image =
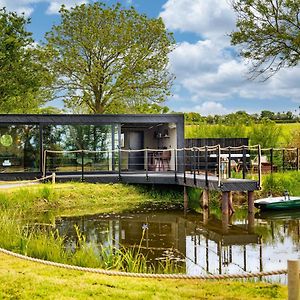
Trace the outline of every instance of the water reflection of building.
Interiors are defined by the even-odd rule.
[[[262,251],[260,243],[260,237],[245,225],[226,225],[212,215],[203,223],[203,216],[199,214],[191,214],[185,215],[181,212],[156,212],[154,213],[145,213],[117,215],[104,215],[86,216],[78,218],[60,218],[56,223],[61,235],[67,235],[69,245],[74,246],[77,234],[74,225],[78,227],[87,240],[116,247],[123,246],[127,248],[141,245],[141,251],[147,255],[148,259],[153,261],[168,254],[185,265],[188,274],[225,273],[257,271],[262,270]],[[249,256],[257,258],[255,264],[251,258],[251,263],[247,263]],[[142,226],[146,224],[148,229]]]

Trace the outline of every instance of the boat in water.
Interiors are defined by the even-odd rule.
[[[300,209],[300,197],[294,197],[290,196],[286,193],[285,195],[277,197],[270,196],[270,197],[259,199],[255,201],[254,202],[254,206],[259,209],[264,211],[267,210],[283,210]]]

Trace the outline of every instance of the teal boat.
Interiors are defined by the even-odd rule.
[[[264,211],[267,210],[278,210],[282,211],[283,210],[300,209],[300,197],[292,197],[285,195],[286,196],[272,197],[272,196],[254,201],[254,203],[255,207],[259,209]]]

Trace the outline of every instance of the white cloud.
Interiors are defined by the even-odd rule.
[[[163,6],[163,10],[160,14],[168,28],[172,30],[176,30],[188,32],[193,32],[207,39],[229,39],[225,36],[230,33],[235,27],[235,18],[234,13],[227,0],[168,0]]]
[[[26,16],[30,16],[33,12],[36,4],[39,3],[48,3],[49,5],[47,9],[47,13],[50,14],[54,14],[58,13],[59,10],[62,4],[63,4],[68,8],[75,6],[77,4],[81,4],[86,3],[89,1],[87,0],[36,0],[0,0],[0,7],[6,7],[8,11],[15,11],[18,13],[25,13]]]
[[[47,13],[50,14],[54,14],[58,13],[58,12],[63,4],[64,4],[67,9],[68,9],[77,5],[80,5],[88,2],[88,0],[59,0],[53,1],[49,0],[50,4],[47,10]]]
[[[283,70],[266,82],[253,81],[247,80],[247,73],[248,67],[245,62],[237,58],[231,53],[225,50],[221,45],[210,40],[206,40],[191,44],[186,42],[179,44],[175,50],[170,55],[170,69],[176,75],[177,97],[176,102],[179,103],[180,96],[186,99],[188,94],[191,105],[190,110],[207,111],[211,108],[206,103],[216,103],[221,101],[233,99],[256,100],[271,100],[279,97],[296,102],[300,102],[300,88],[297,80],[300,76],[300,67]],[[224,107],[220,106],[215,108],[222,112]]]
[[[223,115],[232,112],[231,110],[227,109],[220,103],[212,101],[207,101],[203,103],[195,106],[191,109],[191,107],[181,107],[180,111],[188,112],[192,112],[191,111],[200,113],[202,115],[216,115],[214,114]]]

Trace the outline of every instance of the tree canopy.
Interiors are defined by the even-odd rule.
[[[251,78],[261,77],[265,80],[276,73],[282,68],[295,66],[299,63],[300,57],[300,0],[232,0],[232,5],[237,15],[237,20],[236,24],[237,30],[231,33],[231,38],[232,44],[241,46],[240,52],[243,57],[252,61],[252,66],[250,70]]]
[[[30,34],[25,28],[29,21],[22,15],[18,15],[13,12],[7,12],[4,8],[0,10],[0,100],[0,113],[21,113],[34,111],[45,102],[49,95],[45,88],[47,82],[50,78],[40,62],[40,52],[35,46]]]
[[[66,104],[70,107],[79,107],[93,113],[136,112],[135,107],[144,107],[144,104],[155,104],[163,102],[170,93],[170,88],[173,78],[168,69],[168,55],[172,50],[174,42],[172,34],[167,32],[161,19],[150,19],[143,15],[136,12],[134,8],[124,9],[119,4],[109,7],[102,3],[97,2],[90,4],[83,4],[67,10],[64,6],[60,9],[61,19],[61,24],[54,26],[50,32],[46,34],[46,42],[45,47],[48,51],[51,72],[58,78],[55,88],[59,95],[63,94]]]

